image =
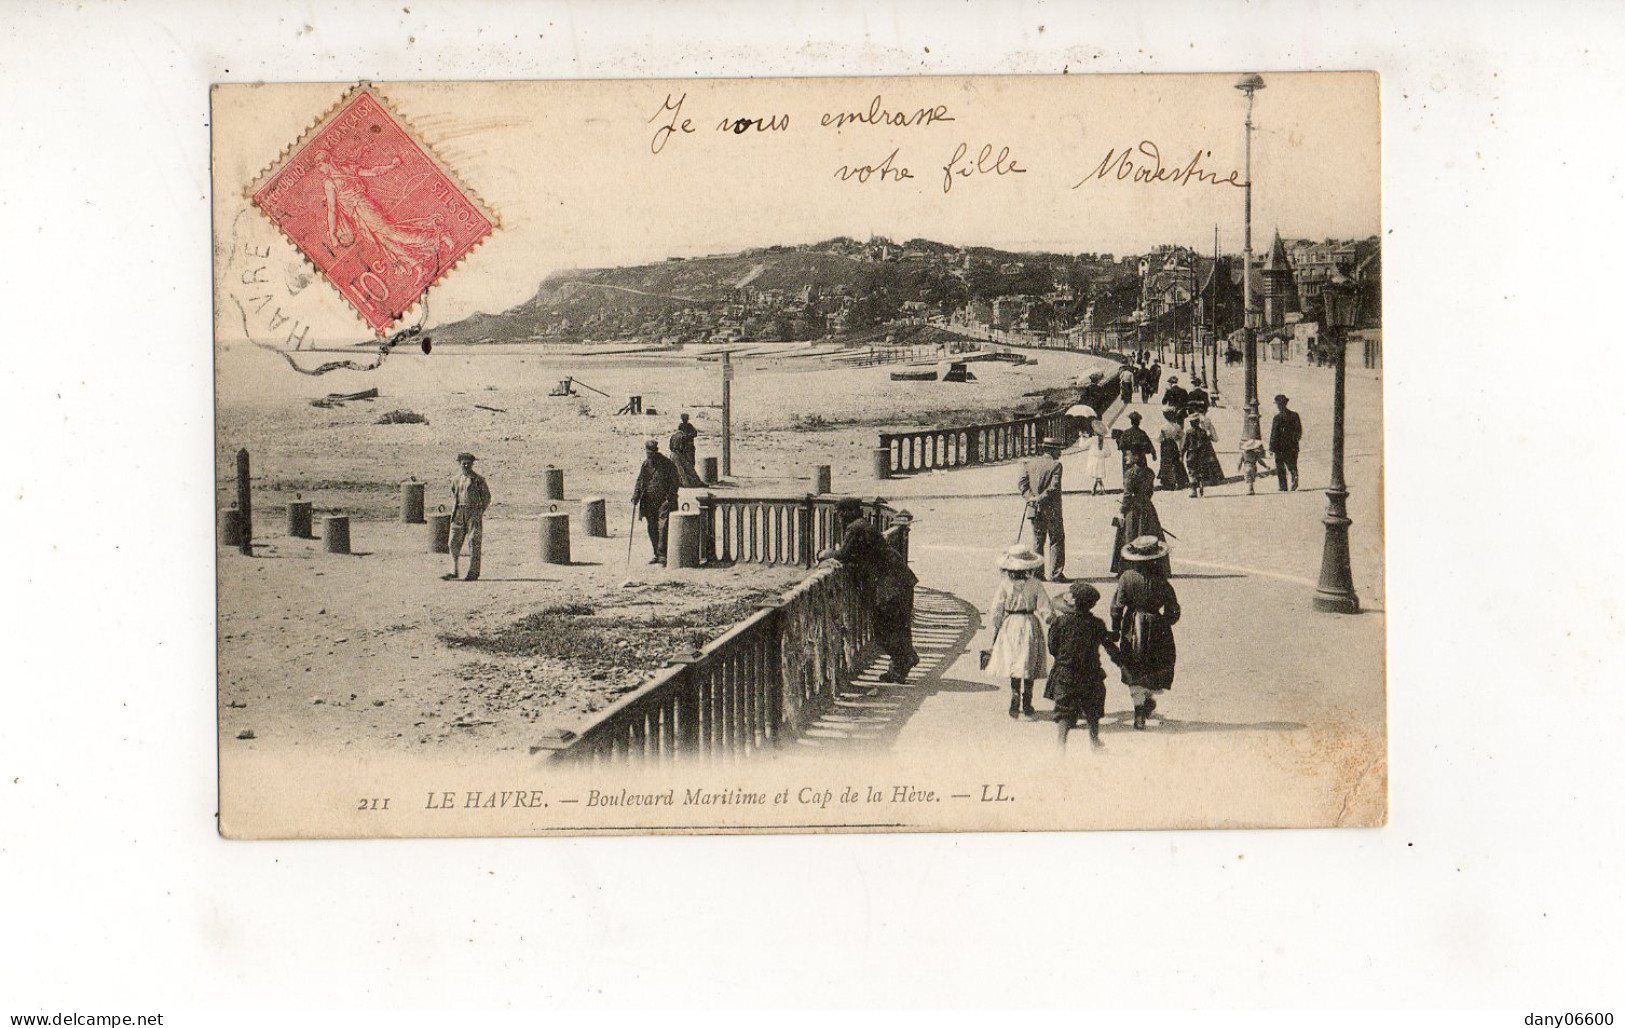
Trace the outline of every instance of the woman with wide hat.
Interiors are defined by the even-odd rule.
[[[1033,573],[1043,565],[1043,558],[1031,549],[1018,544],[1007,549],[998,565],[1004,576],[989,606],[989,627],[993,637],[986,668],[988,675],[995,681],[1008,679],[1011,691],[1009,714],[1011,718],[1033,714],[1032,697],[1034,679],[1044,675],[1048,660],[1042,617],[1048,618],[1054,609],[1041,583],[1033,578]]]
[[[1132,539],[1120,552],[1126,566],[1120,575],[1111,608],[1113,634],[1117,638],[1123,682],[1129,689],[1134,702],[1134,729],[1145,729],[1148,716],[1156,709],[1155,694],[1171,688],[1174,680],[1177,654],[1172,626],[1178,622],[1181,612],[1175,591],[1158,564],[1168,553],[1165,543],[1151,534]]]

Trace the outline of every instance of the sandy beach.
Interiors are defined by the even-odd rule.
[[[376,371],[299,375],[279,357],[247,344],[224,343],[218,354],[217,496],[223,508],[235,497],[233,458],[240,446],[252,454],[256,556],[220,550],[220,735],[223,746],[367,749],[465,748],[486,752],[522,747],[547,727],[574,727],[690,643],[719,635],[729,610],[789,588],[804,572],[756,565],[706,571],[651,568],[644,527],[637,524],[628,556],[628,498],[647,436],[664,442],[682,412],[698,425],[700,457],[719,453],[720,368],[695,356],[577,356],[542,352],[542,347],[460,348],[391,354]],[[835,491],[864,495],[915,490],[930,477],[876,483],[869,454],[881,429],[994,418],[1033,399],[1022,394],[1066,383],[1108,363],[1084,354],[1037,352],[1032,364],[976,363],[976,383],[892,382],[889,367],[844,368],[818,356],[830,348],[797,346],[775,355],[740,358],[733,384],[735,489],[800,495],[815,464],[831,464]],[[398,523],[400,482],[412,476],[426,483],[428,511],[449,507],[454,455],[473,451],[494,495],[486,526],[484,578],[478,585],[440,581],[450,559],[427,552],[425,527]],[[445,638],[501,638],[528,617],[571,604],[587,606],[613,644],[594,660],[495,652]],[[565,568],[540,562],[536,517],[543,509],[543,468],[563,468],[575,563]],[[318,525],[326,513],[352,517],[353,556],[327,555],[318,540],[290,539],[283,528],[286,504],[296,497],[313,502]],[[587,539],[576,516],[581,498],[607,499],[610,539]],[[576,376],[610,396],[548,397],[565,376]],[[377,387],[379,398],[322,409],[310,400]],[[426,424],[378,424],[379,416],[398,409],[422,414]],[[615,416],[632,394],[658,414]],[[653,620],[683,622],[659,638],[639,626]],[[299,357],[310,367],[342,356],[325,351]]]

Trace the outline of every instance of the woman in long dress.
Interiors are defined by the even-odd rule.
[[[1172,408],[1163,408],[1164,423],[1158,433],[1159,455],[1159,486],[1165,490],[1177,490],[1185,488],[1191,484],[1181,455],[1181,429],[1178,410]]]
[[[1143,455],[1135,453],[1124,475],[1124,486],[1119,515],[1112,522],[1116,527],[1110,569],[1113,574],[1121,573],[1126,564],[1121,552],[1127,543],[1146,534],[1163,540],[1165,534],[1152,499],[1156,481],[1151,471],[1145,465]],[[1164,575],[1171,574],[1171,567],[1165,554],[1160,560]]]
[[[1004,576],[989,605],[989,625],[993,638],[986,670],[994,681],[1008,679],[1011,691],[1009,713],[1010,718],[1033,714],[1032,696],[1035,679],[1045,674],[1048,658],[1043,621],[1053,614],[1052,604],[1042,585],[1031,574],[1043,565],[1043,558],[1028,547],[1016,545],[1007,550],[998,565]]]
[[[1120,576],[1111,608],[1113,634],[1117,638],[1123,682],[1129,688],[1134,704],[1134,729],[1145,729],[1148,716],[1156,709],[1155,694],[1170,689],[1175,677],[1177,654],[1172,627],[1182,616],[1176,593],[1158,565],[1167,555],[1167,546],[1160,540],[1150,535],[1133,539],[1121,552],[1126,564]]]
[[[1190,407],[1186,419],[1186,434],[1182,439],[1182,449],[1189,449],[1185,454],[1188,476],[1193,487],[1224,484],[1226,476],[1222,465],[1217,457],[1214,445],[1215,428],[1207,413],[1207,403],[1205,397]]]

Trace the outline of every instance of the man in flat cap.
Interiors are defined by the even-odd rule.
[[[1026,514],[1032,525],[1035,551],[1042,553],[1045,559],[1045,567],[1039,571],[1039,578],[1055,582],[1065,582],[1065,535],[1062,492],[1063,469],[1058,457],[1064,444],[1059,438],[1047,437],[1042,440],[1040,453],[1024,463],[1018,478],[1018,489],[1026,504]]]
[[[657,440],[650,439],[645,442],[645,457],[634,485],[631,501],[638,514],[646,520],[652,552],[651,564],[665,563],[667,554],[667,519],[669,514],[677,509],[680,477],[677,467],[671,460],[659,452]]]
[[[1288,397],[1278,393],[1274,398],[1277,410],[1272,422],[1269,443],[1269,449],[1276,459],[1276,470],[1279,489],[1284,492],[1289,489],[1288,482],[1290,475],[1290,490],[1298,490],[1298,474],[1297,461],[1302,434],[1302,423],[1298,413],[1288,409]]]
[[[454,504],[449,548],[453,562],[452,572],[442,577],[447,580],[456,580],[459,576],[460,555],[465,539],[469,546],[469,560],[466,581],[477,581],[480,575],[483,528],[483,516],[491,501],[490,491],[484,478],[473,470],[474,454],[463,452],[456,455],[460,473],[452,485]]]

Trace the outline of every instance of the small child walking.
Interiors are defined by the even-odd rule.
[[[1273,470],[1266,465],[1264,457],[1265,449],[1262,440],[1243,438],[1240,443],[1240,459],[1238,463],[1238,470],[1244,473],[1249,495],[1255,495],[1255,482],[1260,470],[1268,474]]]
[[[1105,672],[1100,655],[1102,649],[1120,666],[1120,654],[1107,625],[1091,611],[1100,598],[1099,590],[1087,582],[1074,582],[1060,606],[1061,611],[1048,629],[1048,646],[1055,661],[1043,695],[1055,703],[1054,713],[1059,747],[1064,751],[1069,733],[1081,717],[1087,723],[1091,747],[1102,748],[1098,726],[1103,716],[1106,695]]]

